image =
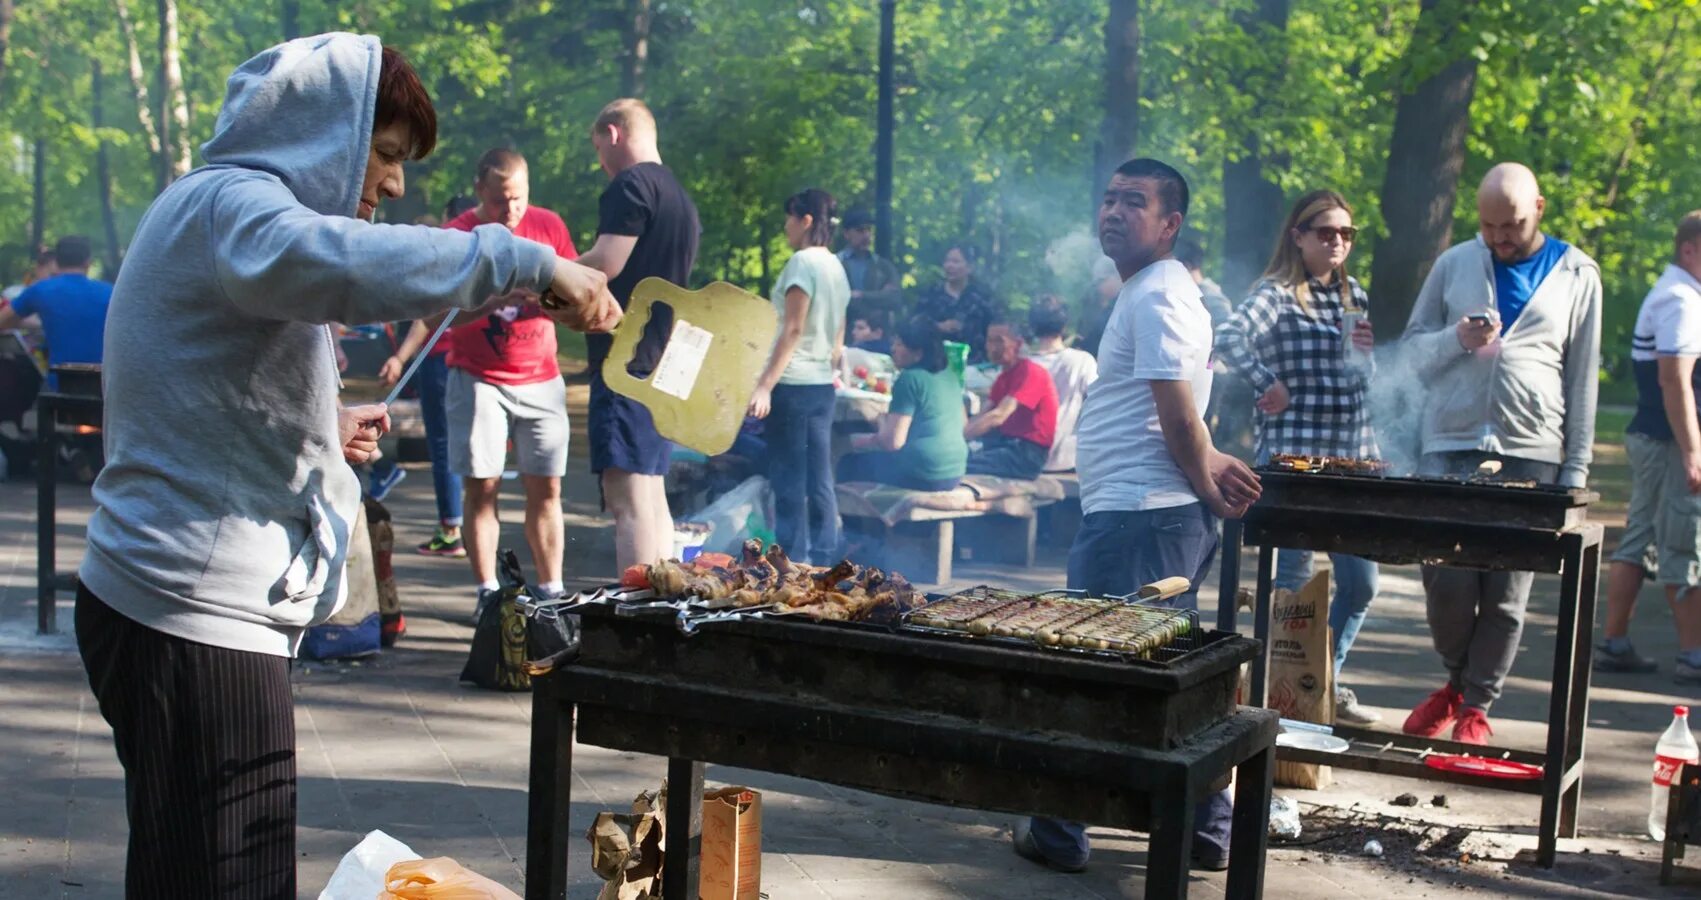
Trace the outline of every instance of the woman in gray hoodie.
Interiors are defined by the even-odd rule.
[[[264,51],[235,70],[203,165],[166,188],[142,217],[115,289],[107,327],[104,370],[106,467],[97,481],[75,615],[79,644],[89,679],[125,770],[130,831],[126,891],[129,897],[294,897],[295,741],[288,666],[305,628],[329,617],[346,596],[344,565],[361,490],[350,464],[368,459],[389,419],[382,405],[341,409],[330,322],[353,324],[426,317],[520,289],[554,292],[558,321],[581,330],[607,330],[620,315],[600,276],[496,225],[467,232],[370,222],[380,199],[402,195],[404,160],[423,158],[436,144],[436,119],[428,94],[407,61],[373,37],[336,33],[297,40]]]

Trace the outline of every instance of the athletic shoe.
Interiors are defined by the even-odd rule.
[[[1414,709],[1401,727],[1404,733],[1425,737],[1435,737],[1455,721],[1463,701],[1462,694],[1454,689],[1450,684],[1433,693]]]
[[[467,554],[462,537],[451,539],[445,537],[444,531],[440,528],[431,540],[417,546],[417,552],[426,555],[439,556],[455,558],[465,558]]]
[[[1359,704],[1353,691],[1349,688],[1337,686],[1335,690],[1335,706],[1334,715],[1336,724],[1367,726],[1375,724],[1382,720],[1381,714]]]
[[[1701,685],[1701,666],[1691,665],[1680,657],[1674,666],[1673,679],[1679,684]]]
[[[1229,866],[1229,856],[1225,854],[1219,856],[1215,855],[1207,855],[1195,850],[1190,854],[1190,869],[1218,872],[1227,870]]]
[[[1604,641],[1595,645],[1595,655],[1593,661],[1593,667],[1596,672],[1645,674],[1657,671],[1658,667],[1656,660],[1639,655],[1631,644],[1626,643],[1624,651],[1616,652]]]
[[[1464,707],[1458,714],[1457,722],[1453,728],[1452,739],[1456,742],[1477,745],[1487,745],[1493,733],[1485,713],[1481,710],[1474,707]]]
[[[500,601],[501,597],[501,592],[497,590],[491,590],[479,589],[477,597],[477,601],[469,623],[476,627],[479,623],[488,607]]]
[[[398,466],[391,468],[388,477],[381,477],[374,473],[369,479],[367,496],[375,501],[382,502],[391,490],[407,477],[407,471]]]
[[[1013,827],[1012,844],[1014,852],[1023,858],[1060,872],[1071,873],[1079,873],[1085,871],[1086,865],[1084,861],[1073,865],[1064,865],[1051,860],[1042,853],[1031,834],[1029,819],[1018,819]]]

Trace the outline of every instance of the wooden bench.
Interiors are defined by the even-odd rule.
[[[1063,498],[1064,489],[1060,481],[1044,478],[1029,482],[972,476],[956,489],[942,492],[913,491],[889,485],[851,482],[837,485],[841,517],[863,522],[869,531],[884,535],[875,564],[900,572],[915,583],[938,584],[951,580],[957,542],[956,522],[975,519],[989,546],[1021,548],[1013,560],[1031,568],[1036,558],[1037,511]]]

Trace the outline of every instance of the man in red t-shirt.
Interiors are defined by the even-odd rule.
[[[525,531],[543,593],[562,594],[564,534],[560,484],[567,462],[569,430],[565,387],[556,360],[557,343],[554,323],[539,306],[535,292],[518,291],[508,296],[514,302],[479,320],[456,325],[447,333],[449,376],[446,399],[450,468],[464,479],[464,538],[479,591],[474,617],[497,596],[496,555],[500,528],[497,503],[510,438],[526,494]],[[526,161],[517,151],[499,148],[486,152],[480,160],[473,189],[479,205],[447,222],[444,227],[470,231],[493,225],[504,226],[517,235],[553,246],[561,257],[571,260],[577,257],[567,226],[555,212],[528,204],[529,184]]]
[[[971,450],[967,465],[967,473],[1033,480],[1040,475],[1054,441],[1058,408],[1058,400],[1054,383],[1045,369],[1022,355],[1023,342],[1007,322],[995,321],[987,328],[985,350],[988,359],[1003,369],[991,388],[991,408],[969,420],[963,433],[968,440],[981,439],[981,448]]]

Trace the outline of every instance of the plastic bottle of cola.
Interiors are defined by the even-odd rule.
[[[1660,738],[1656,746],[1651,791],[1651,801],[1647,832],[1654,841],[1665,840],[1665,825],[1671,786],[1678,778],[1684,764],[1701,762],[1697,744],[1689,729],[1687,717],[1689,710],[1687,706],[1675,706],[1673,721]]]

